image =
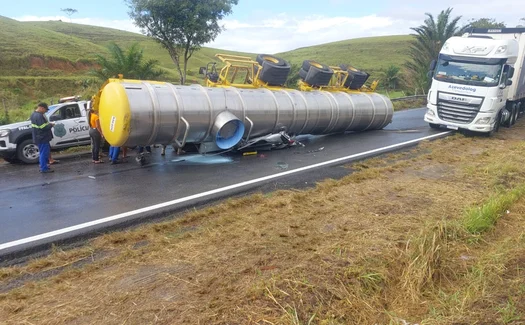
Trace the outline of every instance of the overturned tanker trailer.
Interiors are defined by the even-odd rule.
[[[259,79],[259,75],[270,70],[263,58],[263,64],[249,60],[246,83],[236,84],[227,81],[228,70],[240,66],[227,57],[225,68],[211,81],[207,81],[208,88],[198,85],[183,86],[162,82],[115,79],[108,80],[95,97],[93,106],[99,113],[102,129],[106,140],[113,146],[131,146],[153,144],[172,144],[179,148],[195,143],[201,153],[247,147],[259,141],[280,142],[285,145],[294,143],[293,136],[303,134],[315,135],[381,129],[391,122],[393,114],[393,105],[387,97],[373,92],[342,89],[338,86],[313,86],[301,81],[301,91],[270,84]],[[205,72],[209,78],[211,69]],[[347,80],[340,80],[344,85]]]

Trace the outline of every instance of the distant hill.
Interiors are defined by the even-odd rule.
[[[115,42],[121,46],[126,47],[135,42],[139,42],[148,58],[157,59],[162,67],[173,72],[173,77],[176,77],[173,64],[166,50],[153,40],[142,35],[115,29],[57,21],[35,22],[21,22],[0,16],[0,67],[3,71],[2,76],[32,75],[34,76],[84,74],[97,53],[107,53],[105,47],[111,42]],[[295,50],[276,54],[299,65],[304,59],[314,59],[330,65],[345,63],[350,63],[357,67],[375,72],[392,64],[401,65],[405,60],[410,36],[386,36],[354,39],[301,48]],[[191,58],[189,63],[190,76],[198,72],[198,67],[215,60],[214,56],[217,52],[255,57],[255,53],[244,53],[204,47]]]
[[[358,68],[368,72],[374,77],[378,77],[379,70],[384,69],[393,64],[400,67],[407,60],[409,44],[413,37],[405,34],[400,36],[388,36],[361,38],[341,41],[301,48],[290,51],[276,54],[293,63],[301,64],[303,60],[310,59],[315,59],[325,64],[330,65],[350,64]]]
[[[111,41],[125,48],[136,41],[145,51],[145,56],[159,61],[161,67],[167,71],[167,81],[178,82],[178,74],[170,57],[166,50],[153,40],[143,35],[114,29],[59,21],[33,22],[21,22],[0,16],[0,97],[5,96],[5,91],[12,92],[14,97],[34,100],[54,96],[68,96],[74,93],[91,92],[93,89],[85,89],[85,80],[90,78],[88,72],[93,68],[95,55],[108,53],[106,47]],[[371,73],[373,79],[379,77],[380,70],[392,64],[399,66],[406,62],[410,36],[383,36],[348,40],[301,48],[276,55],[300,65],[304,59],[313,59],[329,65],[350,64]],[[256,53],[245,53],[204,47],[193,55],[189,62],[188,75],[188,82],[202,82],[202,76],[198,75],[198,68],[211,61],[218,61],[213,55],[221,53],[249,56],[255,59]]]

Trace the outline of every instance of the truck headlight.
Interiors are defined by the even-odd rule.
[[[428,115],[431,116],[435,117],[436,116],[433,110],[432,109],[428,109],[427,112]]]
[[[4,130],[0,130],[0,137],[5,137],[9,135],[10,134],[10,130],[8,129],[2,129]]]
[[[485,117],[478,119],[476,122],[476,124],[488,124],[490,122],[491,118],[489,117]]]

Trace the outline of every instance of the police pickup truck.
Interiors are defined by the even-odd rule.
[[[90,144],[89,127],[87,119],[87,113],[89,109],[89,101],[69,101],[50,106],[46,115],[49,121],[56,123],[52,130],[53,134],[53,138],[50,144],[52,150],[62,149],[75,146]],[[27,164],[38,163],[39,155],[38,146],[33,143],[31,125],[30,121],[21,122],[0,126],[0,157],[9,162],[19,161]]]

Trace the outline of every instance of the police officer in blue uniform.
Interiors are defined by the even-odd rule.
[[[32,130],[33,142],[38,146],[39,150],[39,165],[41,173],[50,173],[55,171],[48,167],[48,162],[50,154],[50,141],[52,140],[53,136],[51,129],[55,124],[52,122],[48,122],[44,114],[48,111],[48,107],[47,103],[42,102],[37,105],[37,109],[33,112],[30,118]]]

